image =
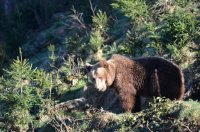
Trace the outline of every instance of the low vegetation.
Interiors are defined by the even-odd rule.
[[[198,131],[200,128],[200,106],[199,102],[200,84],[200,47],[199,43],[200,39],[200,2],[196,0],[141,0],[99,1],[95,0],[71,1],[67,1],[61,0],[59,4],[55,1],[44,0],[40,1],[36,0],[15,0],[15,3],[9,0],[3,0],[0,5],[0,50],[0,61],[1,73],[0,84],[0,131],[134,131]],[[87,62],[95,62],[103,58],[108,58],[114,53],[119,53],[130,57],[151,56],[161,56],[176,63],[181,66],[185,74],[185,80],[187,95],[184,101],[173,101],[163,98],[154,98],[141,112],[135,113],[121,113],[118,98],[112,90],[109,90],[104,93],[100,93],[94,89],[87,77],[84,65]],[[4,8],[7,3],[10,11]]]
[[[151,104],[149,108],[137,113],[133,113],[115,114],[114,113],[98,109],[88,109],[84,112],[80,111],[66,112],[68,111],[58,111],[55,113],[55,117],[52,118],[50,124],[58,131],[160,131],[164,130],[169,131],[167,130],[176,131],[198,131],[200,127],[200,121],[199,108],[200,106],[198,102],[192,101],[171,102],[170,100],[162,98],[155,98]],[[191,106],[195,104],[195,107]]]

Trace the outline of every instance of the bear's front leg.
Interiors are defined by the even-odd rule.
[[[135,107],[136,99],[136,95],[132,94],[134,93],[129,93],[125,92],[127,93],[121,93],[119,94],[122,108],[124,112],[132,112],[133,108]]]

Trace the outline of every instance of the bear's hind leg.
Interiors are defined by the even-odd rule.
[[[155,96],[156,97],[161,96],[160,88],[160,84],[158,74],[158,70],[156,69],[155,68],[150,77],[149,84],[149,93],[151,96]]]

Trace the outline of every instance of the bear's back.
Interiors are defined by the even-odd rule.
[[[158,69],[160,68],[164,69],[168,69],[168,70],[172,68],[173,69],[177,69],[179,71],[180,69],[176,64],[165,59],[160,57],[144,57],[135,59],[132,60],[142,65],[148,69],[156,69],[154,68]]]

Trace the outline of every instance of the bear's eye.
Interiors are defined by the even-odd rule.
[[[108,81],[106,79],[105,84],[108,85]]]
[[[95,78],[90,79],[94,82],[95,80]]]

